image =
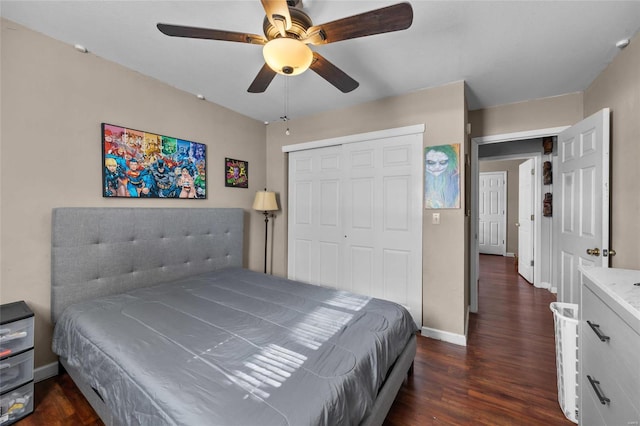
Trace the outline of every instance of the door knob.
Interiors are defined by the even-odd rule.
[[[601,255],[600,254],[600,252],[599,248],[595,248],[593,249],[587,249],[586,251],[588,255],[597,256]]]

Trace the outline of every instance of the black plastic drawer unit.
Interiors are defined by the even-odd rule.
[[[34,347],[34,315],[25,302],[22,301],[0,305],[0,425],[7,426],[19,420],[33,412],[34,405],[33,398],[34,389],[33,383]]]

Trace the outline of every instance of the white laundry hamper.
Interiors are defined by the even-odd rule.
[[[565,416],[574,423],[578,423],[578,327],[579,323],[578,312],[578,305],[558,302],[551,302],[550,308],[554,316],[558,396],[558,400],[561,408]]]

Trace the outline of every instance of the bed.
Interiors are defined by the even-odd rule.
[[[242,268],[244,210],[240,209],[179,208],[57,208],[52,214],[52,318],[55,324],[52,347],[64,367],[105,424],[159,425],[164,424],[195,425],[381,425],[404,379],[410,371],[416,351],[415,324],[405,308],[390,302],[254,272]]]

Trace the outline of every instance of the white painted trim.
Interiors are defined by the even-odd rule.
[[[351,135],[296,144],[283,146],[281,151],[286,153],[291,152],[312,149],[358,142],[401,136],[424,133],[425,131],[425,124],[414,125],[402,127],[370,132]]]
[[[549,291],[554,294],[557,294],[557,287],[550,287]]]
[[[495,161],[516,160],[525,160],[534,158],[538,153],[530,153],[528,154],[524,153],[522,154],[514,154],[502,155],[483,157],[481,161]]]
[[[463,346],[466,346],[466,342],[468,341],[469,333],[468,334],[469,326],[469,319],[470,313],[469,306],[467,306],[465,312],[465,332],[464,330],[465,345]]]
[[[515,253],[508,252],[503,256],[508,257],[510,257],[514,258],[515,257]]]
[[[529,139],[540,138],[548,136],[555,136],[572,126],[561,126],[558,127],[510,133],[495,135],[472,138],[472,143],[483,144],[504,142]]]
[[[537,285],[533,285],[538,288],[549,289],[551,288],[551,284],[546,282],[541,282]]]
[[[39,382],[50,378],[58,375],[58,361],[51,363],[34,369],[34,382]]]
[[[562,126],[558,127],[518,132],[471,138],[471,169],[472,171],[470,179],[471,183],[470,193],[471,210],[470,233],[470,239],[469,243],[470,251],[470,278],[469,282],[470,288],[470,299],[469,303],[471,312],[478,313],[478,303],[479,251],[477,234],[478,230],[478,194],[479,168],[478,149],[479,145],[529,139],[551,136],[555,136],[572,126]],[[536,164],[536,177],[541,169],[541,163],[542,155],[538,153]],[[534,278],[540,276],[540,271],[534,270]],[[537,233],[535,238],[542,238]],[[535,226],[540,227],[538,220]],[[538,239],[537,247],[541,246]],[[539,261],[533,266],[540,265]],[[541,257],[536,253],[538,259]]]
[[[434,329],[427,327],[422,327],[421,334],[424,336],[454,344],[462,346],[467,346],[467,336],[453,333],[441,330]]]

